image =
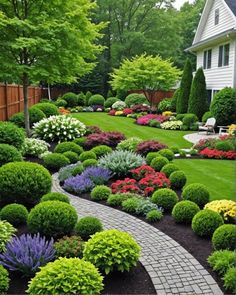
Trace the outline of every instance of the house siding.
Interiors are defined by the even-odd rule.
[[[224,4],[222,0],[215,0],[211,8],[208,18],[206,22],[205,27],[203,30],[199,41],[201,41],[214,36],[227,30],[231,29],[235,27],[235,20],[232,16],[228,8],[227,8],[225,2]],[[215,24],[215,10],[219,8],[219,22],[216,26]]]

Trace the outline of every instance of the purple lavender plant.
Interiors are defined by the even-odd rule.
[[[95,184],[88,178],[83,177],[83,175],[77,175],[77,176],[69,178],[65,180],[63,188],[69,192],[74,192],[79,194],[82,193],[86,192],[91,191]]]
[[[7,268],[11,271],[17,271],[21,272],[25,276],[30,276],[36,272],[40,267],[46,264],[50,261],[54,259],[55,254],[55,250],[53,247],[53,238],[49,241],[46,240],[45,237],[41,237],[38,232],[36,235],[24,234],[19,237],[14,237],[11,241],[7,243],[6,247],[6,251],[0,255],[0,264]]]
[[[110,170],[105,168],[100,167],[96,167],[95,166],[91,167],[88,167],[82,174],[82,176],[86,179],[90,179],[96,185],[101,185],[107,183],[107,182],[112,176],[112,174]]]

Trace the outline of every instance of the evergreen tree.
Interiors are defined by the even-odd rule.
[[[207,92],[206,87],[205,76],[202,68],[199,68],[196,73],[194,77],[191,89],[190,97],[189,99],[188,112],[196,114],[199,119],[201,119],[204,113],[209,110],[209,107],[207,101]]]
[[[192,81],[192,67],[191,63],[189,59],[187,59],[184,67],[180,88],[177,100],[176,109],[177,113],[186,113],[188,108],[188,104],[190,93]]]

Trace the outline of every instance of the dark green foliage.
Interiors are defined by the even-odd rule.
[[[85,102],[86,106],[88,106],[88,102],[90,98],[92,95],[93,94],[89,91],[87,91],[85,95]]]
[[[67,107],[74,107],[78,105],[78,95],[74,94],[76,93],[69,92],[67,93],[65,93],[62,97],[62,99],[66,101],[67,103]]]
[[[173,146],[169,148],[171,149],[169,150],[172,150],[174,154],[178,154],[180,151],[179,147],[175,146]]]
[[[236,275],[236,268],[235,266],[230,268],[229,268],[225,274],[223,278],[224,284],[225,289],[231,292],[235,293],[236,291],[236,279],[235,281]]]
[[[84,161],[90,159],[97,159],[97,157],[95,153],[91,151],[84,151],[86,152],[82,152],[79,157],[79,160],[83,162]]]
[[[90,216],[86,216],[86,217],[81,218],[77,223],[75,227],[75,231],[77,235],[78,235],[84,240],[88,240],[90,237],[92,235],[103,230],[103,226],[101,222],[98,218]]]
[[[61,168],[65,166],[70,164],[70,160],[62,154],[56,153],[52,153],[43,157],[44,165],[46,168],[52,171],[57,171]]]
[[[67,158],[69,159],[70,163],[74,163],[78,162],[79,158],[78,154],[74,152],[70,151],[66,151],[68,152],[64,152],[63,155]]]
[[[162,167],[161,172],[165,173],[165,174],[168,178],[172,172],[177,171],[180,169],[174,164],[170,163]]]
[[[205,76],[202,68],[199,68],[196,73],[193,80],[191,88],[191,90],[188,107],[188,113],[192,113],[196,115],[198,118],[202,118],[203,114],[209,109],[207,101],[208,96],[207,95],[206,85]]]
[[[218,125],[228,125],[235,122],[236,120],[236,93],[235,89],[228,87],[226,87],[217,93],[214,97],[210,107],[210,110]]]
[[[211,237],[216,229],[220,226],[224,224],[223,218],[222,218],[220,214],[214,211],[207,209],[205,209],[200,211],[193,217],[192,224],[192,228],[194,232],[198,235],[202,237]]]
[[[158,152],[149,152],[146,157],[146,161],[148,165],[150,165],[152,160],[157,157],[159,156]]]
[[[165,99],[164,99],[161,101],[160,102],[158,105],[158,111],[161,113],[167,111],[172,111],[172,99],[168,98],[167,98]]]
[[[218,251],[214,251],[213,254],[210,255],[207,260],[210,265],[213,269],[215,271],[222,275],[224,275],[227,271],[227,270],[233,266],[234,266],[236,259],[236,253],[235,251],[225,250],[220,250]]]
[[[69,151],[71,151],[77,153],[79,155],[83,152],[83,148],[77,144],[73,142],[61,142],[63,143],[59,143],[55,148],[54,152],[57,153],[63,153]]]
[[[158,155],[160,156],[158,156],[151,160],[151,162],[150,166],[156,171],[160,171],[162,168],[164,166],[169,163],[169,160],[165,157]]]
[[[111,193],[111,189],[108,187],[104,185],[99,185],[94,188],[93,189],[91,192],[91,199],[96,201],[103,200],[107,200],[109,196]]]
[[[186,113],[188,108],[188,104],[189,100],[191,87],[192,81],[192,67],[191,63],[189,59],[187,59],[185,63],[181,82],[179,90],[177,97],[176,109],[177,113]]]
[[[77,102],[78,106],[84,106],[86,101],[86,97],[84,93],[82,91],[77,97]]]
[[[234,147],[233,143],[232,143],[228,141],[222,141],[224,140],[216,142],[215,147],[215,149],[222,151],[226,151],[224,152],[230,151],[234,151]]]
[[[96,159],[88,159],[84,161],[83,162],[82,164],[84,168],[85,169],[88,167],[92,166],[96,166],[98,162]]]
[[[105,100],[103,96],[99,94],[94,94],[96,95],[92,95],[89,100],[88,102],[89,106],[96,105],[101,105],[103,106],[105,102]]]
[[[157,189],[159,190],[155,191],[151,198],[152,202],[154,203],[168,212],[171,211],[174,206],[178,201],[178,197],[176,193],[172,190],[167,188],[163,188],[161,189]]]
[[[131,93],[133,94],[129,94],[125,99],[125,102],[128,107],[130,107],[134,105],[141,104],[148,104],[148,102],[145,96],[146,95],[135,93]]]
[[[75,176],[82,173],[84,170],[84,168],[82,164],[77,166],[73,169],[72,174],[74,176]]]
[[[3,143],[15,146],[18,150],[20,150],[24,142],[25,136],[24,131],[16,126],[16,125],[10,122],[0,122],[0,143]]]
[[[176,120],[184,121],[183,120],[183,119],[186,114],[182,113],[180,113],[176,115]]]
[[[202,122],[205,123],[206,123],[207,119],[211,118],[212,117],[213,117],[212,113],[209,111],[208,111],[204,113],[202,117]]]
[[[30,212],[28,218],[27,224],[30,232],[35,233],[39,232],[41,235],[57,237],[69,234],[71,233],[78,219],[76,211],[73,206],[64,202],[56,201],[46,201],[40,203],[33,208]]]
[[[44,167],[40,165],[35,163],[23,162],[15,162],[6,164],[0,168],[0,188],[1,186],[0,195],[0,199],[6,202],[14,202],[24,204],[33,204],[39,201],[42,195],[48,193],[51,189],[52,183],[52,179],[50,174]]]
[[[230,250],[234,250],[236,245],[236,225],[232,224],[224,224],[216,229],[212,237],[212,239],[213,247],[217,250],[226,249]]]
[[[112,148],[106,145],[100,145],[98,146],[97,146],[91,149],[91,152],[94,152],[98,158],[99,157],[106,155],[104,154],[110,153],[112,152]]]
[[[9,288],[9,284],[10,280],[8,272],[1,264],[0,266],[0,294],[6,294]]]
[[[85,142],[86,142],[86,137],[79,137],[81,138],[77,138],[73,140],[73,142],[82,147],[83,147]]]
[[[12,162],[18,162],[22,161],[22,157],[20,152],[13,146],[8,144],[0,144],[0,166],[1,166],[7,163]]]
[[[169,149],[163,149],[159,151],[158,154],[166,158],[170,161],[172,161],[174,157],[174,155],[173,151],[172,151]]]
[[[111,97],[107,98],[107,99],[104,104],[104,107],[107,108],[111,108],[113,104],[117,101],[118,101],[120,100],[116,97]]]
[[[62,201],[60,202],[70,203],[68,196],[62,193],[54,192],[50,192],[50,193],[43,195],[40,201],[40,202],[51,201]]]
[[[67,102],[63,99],[61,98],[59,99],[55,102],[55,105],[58,107],[66,107],[67,106]]]
[[[148,220],[150,222],[155,222],[160,220],[163,216],[162,212],[158,210],[154,210],[156,209],[149,211],[146,215],[146,220]]]
[[[185,173],[182,171],[175,171],[171,173],[169,178],[171,183],[171,187],[174,189],[181,189],[186,183],[187,179]]]
[[[179,201],[174,207],[172,211],[172,216],[178,224],[179,223],[184,223],[188,224],[191,223],[192,219],[195,215],[200,209],[197,204],[191,201]]]
[[[127,199],[122,202],[122,209],[127,212],[130,213],[135,213],[137,208],[138,208],[140,201],[140,199],[136,197],[132,197]]]
[[[11,204],[4,206],[0,212],[0,218],[1,220],[5,220],[12,224],[13,226],[17,226],[22,224],[26,224],[27,219],[28,215],[28,212],[25,206],[18,204],[14,203],[16,204]]]
[[[203,206],[209,202],[210,196],[209,192],[206,186],[202,184],[198,183],[192,183],[185,187],[182,193],[182,197],[184,200],[188,200],[194,202],[201,208],[203,208]]]
[[[60,239],[55,243],[54,242],[54,247],[56,251],[56,256],[57,258],[61,257],[74,258],[72,257],[82,258],[83,255],[84,243],[80,237],[76,236],[72,236],[68,237],[69,236],[64,236],[64,237]]]
[[[198,118],[195,114],[187,113],[189,114],[185,114],[182,121],[184,126],[185,126],[189,129],[190,129],[195,125],[196,125],[197,120],[198,122]]]
[[[32,127],[34,123],[36,123],[45,118],[46,118],[46,116],[43,111],[38,108],[37,109],[37,105],[32,107],[29,110],[29,116],[30,126]],[[19,127],[23,128],[25,127],[24,114],[23,112],[19,112],[10,117],[9,121],[15,124]]]
[[[34,106],[34,107],[39,109],[44,113],[46,117],[49,117],[55,115],[59,115],[59,113],[58,108],[54,105],[50,103],[40,103],[35,105]]]
[[[179,93],[180,93],[180,89],[178,88],[174,93],[174,94],[171,100],[171,109],[174,113],[176,111],[176,107],[178,99]]]

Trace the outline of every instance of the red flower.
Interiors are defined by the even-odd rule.
[[[205,148],[205,149],[200,152],[200,156],[201,155],[204,157],[208,158],[225,159],[235,159],[236,157],[236,152],[232,151],[224,152],[226,151],[221,151],[214,149]]]
[[[155,173],[155,170],[151,167],[147,165],[143,165],[135,169],[131,170],[132,175],[135,179],[139,180],[149,174],[151,174]]]

